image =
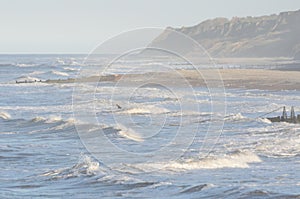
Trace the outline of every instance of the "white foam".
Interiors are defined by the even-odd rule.
[[[36,117],[31,120],[33,122],[42,122],[40,121],[47,123],[54,123],[59,122],[64,120],[61,118],[61,116],[52,115],[48,118],[46,118],[39,116]],[[68,121],[67,119],[67,123],[71,123],[73,122],[71,118],[69,122]]]
[[[70,111],[72,110],[72,106],[70,105],[52,105],[54,106],[48,105],[50,106],[2,106],[1,108],[4,110],[20,111],[24,112],[25,111],[29,111],[37,113],[38,113],[40,110],[42,114],[43,113],[48,110],[59,113],[61,110]],[[23,84],[18,84],[21,85]]]
[[[60,58],[57,58],[56,60],[56,64],[65,65],[66,64],[64,60]]]
[[[62,116],[60,116],[53,115],[49,117],[46,121],[46,123],[53,123],[58,122],[64,120],[60,117]]]
[[[269,119],[265,118],[257,118],[257,121],[260,122],[270,124],[272,123]]]
[[[120,113],[127,114],[162,114],[171,112],[169,110],[165,108],[159,107],[148,105],[143,105],[143,107],[142,108],[136,107],[132,108],[122,111],[118,112]]]
[[[236,113],[238,114],[233,114],[226,117],[225,119],[228,120],[233,121],[237,121],[246,119],[247,118],[240,113]]]
[[[50,72],[52,73],[52,74],[60,76],[68,76],[70,75],[64,72],[56,71],[54,70]]]
[[[0,132],[0,134],[4,135],[8,135],[17,134],[16,132]]]
[[[11,118],[10,114],[9,114],[5,112],[0,112],[0,118],[1,118],[5,120],[7,120]]]
[[[52,129],[56,130],[61,130],[71,126],[75,124],[76,120],[74,118],[70,118],[68,119],[64,122],[64,123],[57,126]]]
[[[99,162],[92,161],[92,159],[90,157],[86,156],[84,156],[84,163],[88,174],[94,174],[99,172],[100,171]]]
[[[75,68],[67,67],[62,68],[67,71],[79,71],[79,69]],[[78,63],[78,65],[79,65],[79,64]]]
[[[117,128],[121,130],[117,133],[121,136],[128,139],[138,142],[143,142],[144,140],[141,136],[136,133],[133,129],[129,128],[126,127],[120,124],[119,125],[118,123]]]
[[[28,74],[30,75],[28,76],[33,75],[39,75],[45,73],[42,71],[34,71]]]
[[[55,179],[66,178],[75,177],[83,175],[89,175],[87,176],[99,174],[101,173],[100,165],[99,167],[99,162],[94,161],[88,156],[82,156],[79,160],[79,162],[71,168],[64,168],[51,171],[45,173],[40,176],[50,176]]]
[[[144,171],[151,171],[155,170],[172,171],[176,172],[179,171],[195,170],[204,169],[210,169],[233,168],[250,168],[249,163],[256,163],[261,162],[261,159],[255,154],[251,152],[236,152],[231,154],[218,157],[210,157],[198,160],[193,159],[180,161],[175,161],[155,163],[142,164],[134,165],[134,167],[138,168]]]
[[[267,139],[259,142],[256,146],[256,150],[262,154],[267,156],[276,158],[277,157],[293,157],[300,154],[300,138],[298,137],[293,137],[289,138],[285,137],[277,137],[273,139]]]
[[[38,122],[47,120],[43,117],[38,116],[36,117],[31,120],[33,122]]]
[[[32,67],[37,66],[37,64],[23,63],[19,63],[15,64],[15,66],[20,67]]]
[[[211,116],[212,114],[212,112],[199,112],[197,111],[183,110],[181,111],[175,112],[170,114],[170,116]]]

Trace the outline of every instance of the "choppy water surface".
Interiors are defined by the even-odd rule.
[[[16,56],[1,56],[0,73],[0,198],[32,198],[36,197],[51,198],[63,197],[68,198],[227,198],[291,198],[300,197],[300,124],[272,123],[258,116],[283,106],[296,106],[295,112],[300,112],[300,91],[266,91],[260,90],[226,89],[226,115],[222,134],[208,156],[203,156],[203,139],[208,128],[212,125],[211,98],[207,88],[194,88],[194,94],[187,93],[186,89],[173,87],[168,89],[155,85],[147,85],[137,89],[105,82],[97,85],[96,91],[91,84],[85,84],[80,88],[86,91],[87,95],[93,94],[94,118],[96,122],[82,121],[72,113],[72,98],[75,84],[49,84],[37,82],[41,80],[52,79],[64,79],[76,77],[81,67],[89,67],[82,64],[83,56],[28,55]],[[105,143],[96,139],[92,145],[100,148],[101,154],[91,154],[83,144],[85,138],[77,133],[78,129],[86,131],[84,136],[93,138],[101,134],[124,153],[106,148]],[[181,149],[174,139],[179,131],[183,143],[188,143],[188,147]],[[167,152],[157,155],[156,151],[167,143],[171,143]],[[38,81],[30,84],[15,84],[16,80]],[[113,88],[117,91],[111,104],[111,95]],[[199,105],[199,109],[193,109],[194,104]],[[115,104],[121,105],[119,109]],[[129,124],[135,124],[134,128]]]

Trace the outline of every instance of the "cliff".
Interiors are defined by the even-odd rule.
[[[230,20],[225,18],[218,18],[210,20],[207,20],[195,26],[178,28],[168,28],[152,42],[149,46],[153,47],[169,47],[176,48],[176,51],[185,55],[191,53],[191,48],[186,47],[183,39],[182,41],[174,36],[174,30],[187,35],[195,40],[205,48],[211,56],[216,57],[272,57],[286,57],[300,59],[300,10],[297,11],[283,12],[277,15],[274,14],[269,16],[239,18],[235,17]]]

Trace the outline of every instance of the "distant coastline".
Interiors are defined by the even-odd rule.
[[[192,48],[183,48],[186,44],[185,40],[176,36],[176,32],[189,36],[203,46],[212,57],[221,58],[273,58],[275,59],[279,57],[296,60],[300,60],[300,30],[299,26],[300,16],[300,10],[294,11],[284,12],[267,16],[255,17],[242,17],[244,18],[235,17],[231,19],[219,18],[203,21],[197,25],[190,27],[174,28],[170,27],[166,28],[164,32],[152,41],[149,47],[166,48],[173,48],[182,55],[191,55],[198,53]]]

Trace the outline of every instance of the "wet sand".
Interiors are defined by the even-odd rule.
[[[250,89],[273,90],[300,90],[300,71],[265,70],[263,69],[221,69],[217,70],[211,69],[207,69],[203,70],[181,70],[159,73],[150,73],[134,75],[131,74],[125,75],[92,76],[78,79],[54,80],[48,80],[44,83],[62,83],[85,82],[103,82],[107,81],[125,85],[135,85],[142,84],[145,82],[157,84],[161,84],[167,86],[187,86],[187,82],[194,86],[206,86],[209,84],[212,86],[222,87],[222,83],[225,88],[243,88]]]
[[[284,71],[274,70],[252,69],[220,69],[219,71],[221,76],[224,83],[225,88],[244,88],[251,89],[272,90],[300,90],[300,71]],[[187,71],[183,73],[186,75],[192,73],[191,71]],[[193,75],[190,76],[193,77]]]
[[[284,71],[274,70],[252,69],[222,69],[218,70],[208,69],[206,70],[179,70],[175,72],[165,73],[151,73],[143,75],[129,75],[125,77],[120,77],[115,80],[126,82],[145,82],[145,80],[159,84],[168,85],[180,86],[183,84],[187,86],[186,82],[187,82],[194,86],[212,86],[221,87],[224,85],[225,88],[244,88],[249,89],[272,90],[300,90],[300,71]]]

